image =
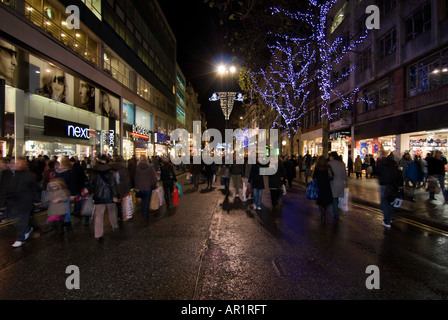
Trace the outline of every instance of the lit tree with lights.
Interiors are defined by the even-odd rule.
[[[259,94],[264,102],[278,112],[279,117],[273,124],[295,132],[307,110],[307,100],[312,86],[317,86],[322,103],[320,112],[323,126],[323,150],[326,155],[328,151],[329,122],[339,111],[349,109],[355,101],[358,88],[353,89],[349,95],[338,90],[338,85],[343,79],[347,79],[356,66],[353,64],[339,75],[335,76],[335,69],[340,68],[341,63],[367,36],[367,32],[356,40],[337,37],[330,42],[328,23],[330,11],[339,0],[308,0],[308,7],[306,11],[300,12],[293,12],[277,7],[272,8],[272,14],[286,16],[298,25],[306,25],[308,31],[306,35],[302,36],[291,35],[283,33],[273,33],[278,40],[269,47],[273,57],[266,69],[251,73],[255,91]],[[341,101],[337,110],[331,110],[330,101],[337,98]]]

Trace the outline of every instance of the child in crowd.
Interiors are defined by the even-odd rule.
[[[65,203],[69,196],[69,191],[68,191],[64,181],[60,178],[55,178],[50,181],[47,186],[47,191],[44,198],[42,200],[43,204],[47,203],[49,204],[48,209],[47,228],[47,232],[53,230],[53,226],[56,221],[59,221],[60,229],[60,234],[64,234],[64,226],[66,210]]]

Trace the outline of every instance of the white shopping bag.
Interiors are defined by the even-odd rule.
[[[243,201],[245,202],[247,200],[246,195],[247,185],[246,181],[243,181]]]
[[[348,210],[348,188],[345,188],[344,191],[344,196],[343,198],[339,198],[339,202],[338,207],[345,212],[349,211]]]

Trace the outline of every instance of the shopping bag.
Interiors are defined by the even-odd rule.
[[[247,184],[244,180],[243,185],[243,201],[246,201],[246,196]]]
[[[435,177],[431,176],[427,179],[428,186],[427,187],[427,191],[431,193],[437,194],[441,191],[440,190],[439,182]]]
[[[246,190],[246,197],[249,198],[250,198],[251,194],[251,189],[249,184],[248,183]]]
[[[85,197],[84,198],[81,210],[81,215],[84,216],[92,216],[94,209],[94,207],[93,196],[90,195]]]
[[[156,190],[153,190],[150,201],[149,211],[155,211],[159,210],[160,206],[160,202],[158,192],[157,194]]]
[[[182,189],[180,185],[180,184],[177,183],[176,186],[178,190],[179,194],[179,197],[183,196],[182,195]]]
[[[287,193],[286,187],[283,183],[282,188],[283,195],[284,197]]]
[[[348,188],[345,188],[344,191],[344,196],[343,198],[339,198],[338,209],[339,207],[342,211],[347,212],[348,210]]]
[[[179,206],[179,189],[176,187],[173,192],[173,205],[177,206],[178,204]]]
[[[313,180],[307,184],[306,193],[306,195],[307,199],[312,200],[317,200],[319,192],[318,191],[317,181],[315,180]]]
[[[164,191],[164,189],[163,188],[159,186],[155,191],[157,194],[159,198],[159,206],[163,206],[161,205],[165,204]]]
[[[134,207],[131,194],[126,194],[128,195],[124,196],[121,203],[122,207],[122,212],[125,216],[125,220],[131,219],[133,216],[134,211]]]

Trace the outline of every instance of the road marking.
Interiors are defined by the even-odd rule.
[[[394,219],[392,223],[401,222],[411,225],[430,232],[438,234],[443,236],[448,237],[448,232],[416,221],[407,218],[401,217]],[[354,203],[353,205],[358,207],[372,211],[382,215],[382,211],[376,208],[368,207],[360,204],[356,204]]]

